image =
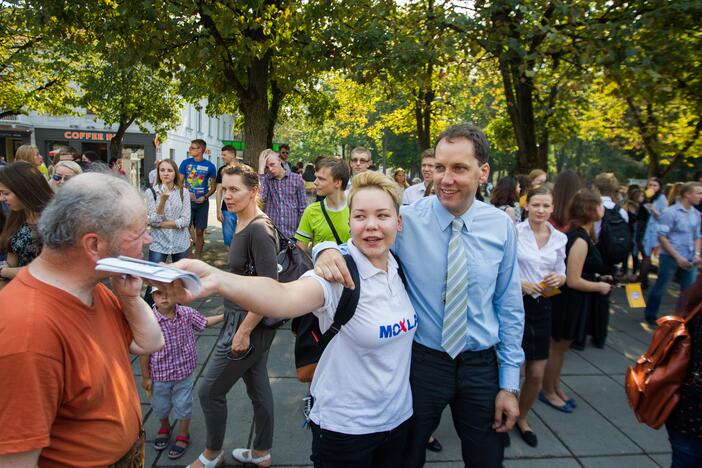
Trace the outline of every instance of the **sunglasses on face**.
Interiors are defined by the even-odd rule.
[[[53,180],[57,182],[62,181],[67,181],[73,177],[72,175],[64,175],[54,174],[52,177]]]

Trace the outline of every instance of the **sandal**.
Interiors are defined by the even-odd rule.
[[[185,444],[185,446],[180,446],[176,444],[172,445],[168,453],[168,458],[173,459],[180,458],[184,454],[188,447],[190,442],[189,436],[176,436],[176,442],[180,442]]]
[[[260,464],[271,461],[271,456],[270,452],[264,456],[253,458],[253,450],[245,448],[238,448],[233,450],[232,457],[239,462],[245,464],[255,465],[259,467],[270,467],[270,464],[262,465]]]
[[[224,455],[222,451],[213,461],[205,457],[203,453],[199,454],[198,460],[204,468],[216,468],[223,463],[223,459]],[[191,468],[191,465],[187,465],[186,468]]]
[[[168,445],[170,438],[170,428],[162,428],[158,429],[157,436],[154,441],[154,446],[155,450],[160,451],[164,450]]]

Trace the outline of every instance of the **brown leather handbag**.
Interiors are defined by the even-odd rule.
[[[627,370],[625,388],[629,403],[639,421],[657,429],[663,425],[678,402],[680,390],[688,371],[691,353],[691,341],[686,324],[702,309],[702,302],[686,317],[671,315],[662,317],[657,320],[657,327],[648,350]]]

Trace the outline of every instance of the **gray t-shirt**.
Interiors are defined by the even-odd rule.
[[[234,234],[230,247],[228,260],[231,273],[245,276],[247,261],[255,267],[255,276],[264,276],[278,280],[277,258],[278,245],[273,224],[267,216],[262,214],[252,220],[244,229]],[[225,307],[243,310],[237,305],[225,300]]]

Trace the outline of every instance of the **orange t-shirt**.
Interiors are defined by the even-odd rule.
[[[136,442],[141,424],[141,408],[131,367],[128,347],[132,340],[132,334],[115,296],[101,283],[93,291],[93,307],[88,307],[71,294],[37,280],[24,268],[13,281],[0,291],[0,455],[42,449],[38,464],[41,468],[60,466],[83,467],[106,466],[118,461]]]

